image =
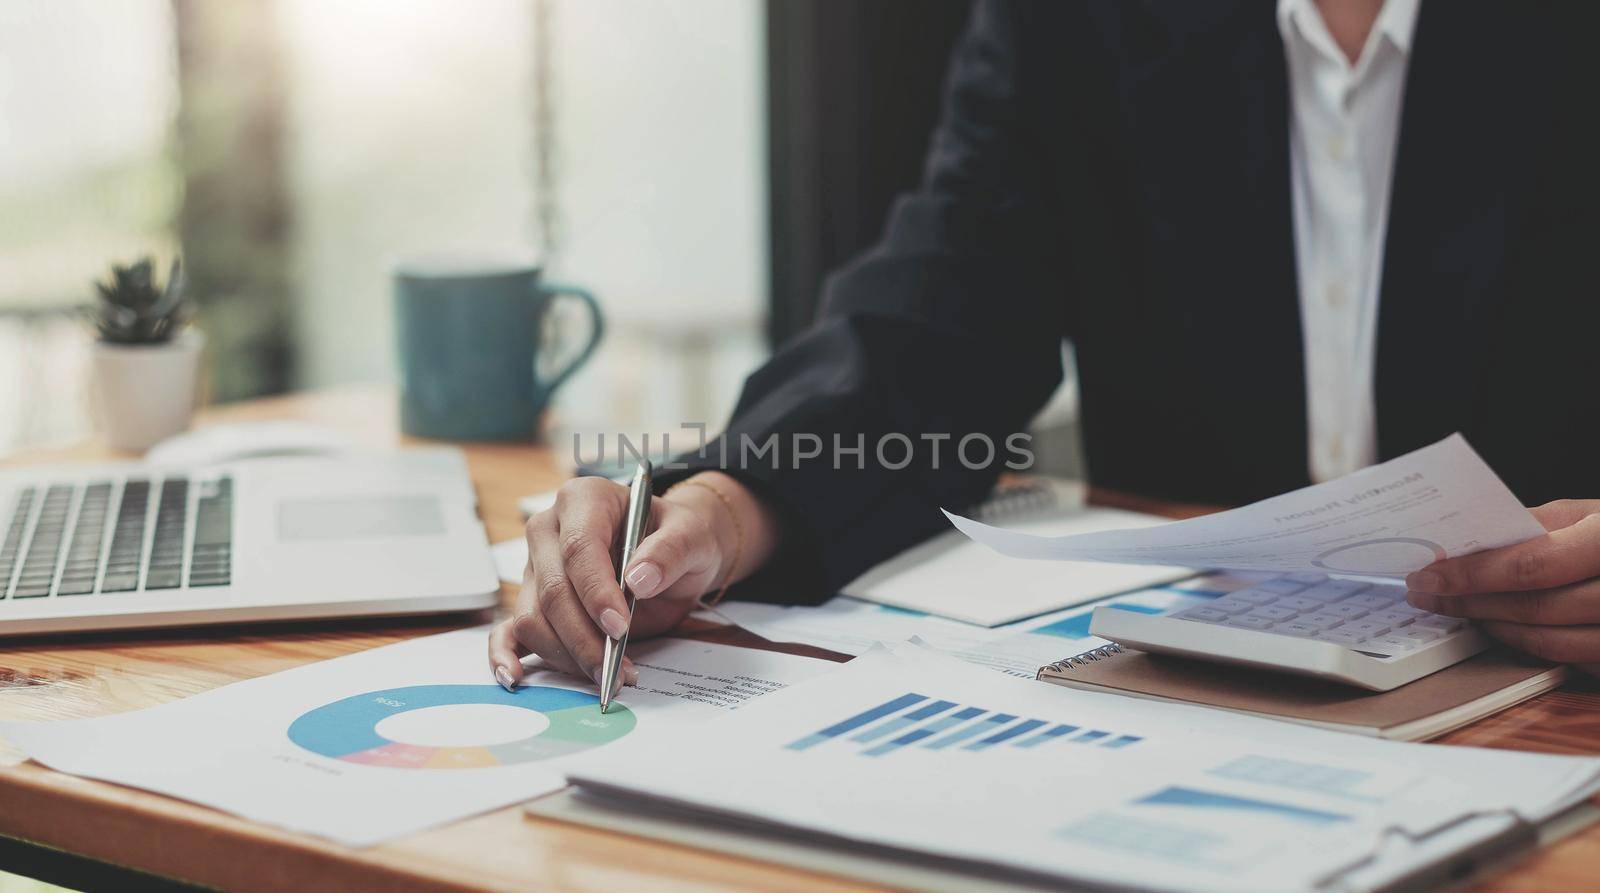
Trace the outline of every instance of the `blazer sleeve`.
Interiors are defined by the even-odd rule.
[[[955,52],[922,183],[893,204],[882,241],[826,281],[819,320],[748,378],[725,434],[684,460],[689,468],[664,475],[665,484],[700,469],[723,468],[773,503],[786,525],[781,558],[735,594],[792,602],[821,602],[870,565],[949,526],[939,508],[964,509],[983,498],[1014,451],[1007,448],[1060,383],[1065,309],[1059,258],[1047,257],[1044,235],[1053,227],[1038,207],[1044,180],[1032,127],[1023,114],[1021,65],[1011,5],[980,1]]]

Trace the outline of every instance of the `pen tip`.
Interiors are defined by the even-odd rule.
[[[599,709],[602,714],[606,714],[608,711],[610,706],[608,701],[602,701]]]

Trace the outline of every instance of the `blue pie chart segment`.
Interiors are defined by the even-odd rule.
[[[395,768],[458,769],[494,767],[547,759],[585,750],[625,736],[636,724],[636,716],[624,706],[614,704],[609,712],[601,714],[597,696],[583,692],[544,686],[527,686],[510,693],[496,685],[418,685],[370,692],[322,705],[299,716],[286,732],[293,743],[315,754],[354,763]],[[499,705],[542,713],[549,725],[523,740],[479,746],[426,746],[388,740],[376,730],[381,721],[408,711],[451,705]]]

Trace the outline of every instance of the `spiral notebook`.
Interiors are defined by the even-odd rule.
[[[1369,692],[1328,681],[1135,651],[1110,643],[1075,654],[1039,668],[1037,679],[1074,688],[1164,701],[1201,705],[1332,730],[1392,740],[1418,741],[1436,737],[1559,686],[1568,674],[1566,668],[1496,648],[1389,692]]]

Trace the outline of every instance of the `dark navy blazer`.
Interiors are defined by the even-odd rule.
[[[905,469],[885,468],[869,445],[887,433],[986,433],[998,442],[1023,427],[1060,381],[1060,339],[1076,345],[1089,475],[1095,484],[1172,500],[1243,503],[1308,484],[1305,386],[1292,228],[1287,67],[1271,0],[1055,0],[978,3],[951,65],[944,108],[920,189],[897,200],[880,244],[829,279],[820,320],[749,379],[728,431],[757,441],[804,432],[869,444],[864,463],[760,461],[738,473],[782,508],[793,534],[784,598],[821,598],[865,567],[947,525],[937,507],[969,505],[986,492],[999,468],[971,472],[946,451],[937,470],[926,453]],[[1598,411],[1600,204],[1600,71],[1589,48],[1600,28],[1594,0],[1430,0],[1420,9],[1404,100],[1381,285],[1376,371],[1377,431],[1382,459],[1462,431],[1525,502],[1600,495],[1600,415]],[[719,464],[715,449],[696,466]]]

